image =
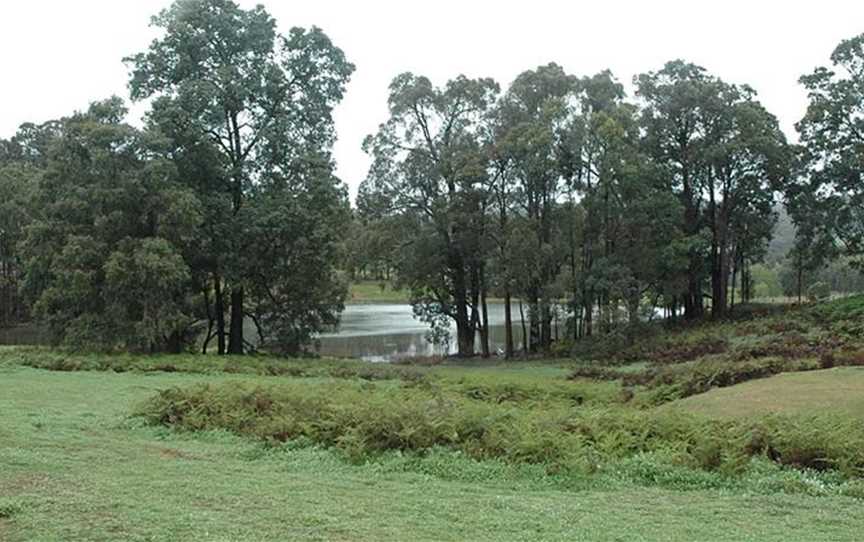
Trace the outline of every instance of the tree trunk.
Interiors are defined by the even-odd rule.
[[[482,323],[480,328],[482,355],[485,358],[489,358],[491,354],[490,350],[489,329],[489,324],[487,300],[487,292],[485,280],[485,270],[482,263],[480,266],[480,286],[481,308]]]
[[[505,359],[511,359],[514,355],[514,344],[512,326],[511,301],[511,295],[509,288],[505,291],[504,298],[505,324]]]
[[[689,255],[688,276],[688,290],[684,305],[684,318],[690,320],[701,318],[704,312],[702,293],[701,261],[702,255],[692,248]],[[685,167],[683,173],[683,187],[682,196],[684,208],[684,230],[687,235],[694,236],[699,232],[699,210],[698,203],[694,202],[694,192],[692,188],[689,168]]]
[[[631,287],[629,294],[628,303],[628,317],[630,326],[635,327],[639,322],[638,313],[639,315],[639,308],[641,297],[641,292],[638,286],[639,285]]]
[[[221,279],[218,275],[214,275],[215,316],[215,320],[217,339],[218,354],[223,356],[226,352],[226,340],[224,314],[225,314],[224,295],[221,283]]]
[[[584,326],[585,324],[585,331],[584,335],[588,337],[592,336],[593,332],[593,296],[587,296],[584,303],[585,311]]]
[[[244,318],[244,310],[243,306],[244,300],[244,289],[241,287],[231,291],[231,310],[229,336],[228,353],[232,355],[240,355],[244,354],[244,334],[243,330]]]
[[[798,303],[800,306],[802,302],[803,288],[803,257],[799,256],[797,259],[797,291]]]
[[[529,293],[529,315],[528,313],[530,339],[529,340],[529,348],[531,352],[535,352],[540,343],[541,335],[541,327],[540,323],[541,319],[540,302],[538,292],[539,288],[535,285],[530,288]]]
[[[527,355],[530,349],[529,342],[529,337],[526,328],[523,306],[521,298],[519,300],[519,308],[521,324],[522,331],[523,345],[523,352]]]
[[[733,257],[733,263],[731,277],[731,286],[730,307],[730,311],[734,311],[735,303],[736,283],[738,272],[737,258]]]
[[[543,350],[547,350],[551,347],[552,337],[552,317],[550,303],[548,299],[542,298],[540,305],[540,316],[541,320],[540,325],[540,345]]]
[[[714,256],[712,263],[711,279],[712,287],[712,305],[711,316],[715,319],[722,318],[726,313],[727,305],[725,284],[727,280],[725,266],[723,262],[725,255],[721,249],[718,254]]]

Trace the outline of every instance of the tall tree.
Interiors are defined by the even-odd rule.
[[[122,122],[127,111],[119,97],[93,104],[88,111],[63,120],[57,140],[50,145],[44,174],[39,176],[31,203],[35,212],[22,245],[25,258],[25,288],[35,303],[35,313],[47,324],[55,341],[81,348],[115,348],[139,351],[180,351],[196,319],[186,297],[190,266],[183,256],[183,247],[194,242],[198,203],[192,194],[177,183],[175,171],[169,162],[160,157],[163,142]]]
[[[623,88],[608,71],[581,80],[575,102],[575,114],[568,129],[566,144],[568,175],[584,215],[584,224],[579,289],[573,296],[581,300],[585,335],[592,334],[592,316],[595,311],[602,317],[600,330],[609,330],[616,321],[620,306],[626,307],[630,325],[638,324],[644,296],[650,291],[659,292],[670,261],[674,261],[679,239],[679,222],[675,214],[680,211],[671,191],[670,181],[643,150],[637,107],[625,102]]]
[[[647,147],[657,163],[664,167],[666,174],[672,181],[683,208],[682,226],[689,245],[689,263],[686,273],[687,289],[683,302],[686,318],[699,318],[704,312],[703,292],[705,277],[705,262],[709,247],[701,233],[704,189],[708,168],[704,148],[711,121],[708,107],[721,83],[698,66],[677,60],[668,63],[659,71],[636,76],[637,95],[643,102],[642,114]]]
[[[323,283],[310,292],[329,293],[323,298],[313,295],[304,299],[307,290],[287,291],[293,286],[286,265],[249,269],[248,255],[276,237],[316,237],[316,228],[331,229],[324,222],[333,214],[326,210],[344,205],[340,183],[333,177],[330,150],[335,137],[331,109],[341,99],[353,67],[320,29],[293,28],[286,36],[276,32],[276,22],[261,5],[246,11],[230,0],[179,0],[152,20],[164,32],[146,51],[125,59],[132,67],[130,86],[133,99],[160,98],[154,102],[153,121],[170,133],[181,131],[185,137],[175,143],[188,147],[206,142],[215,156],[216,171],[207,172],[208,230],[212,233],[211,246],[222,253],[209,260],[213,277],[216,313],[224,306],[222,284],[230,293],[229,353],[240,354],[245,350],[244,323],[247,314],[260,313],[263,307],[280,310],[269,294],[292,296],[293,303],[308,308],[301,320],[312,322],[331,321],[345,294],[335,285],[336,277],[329,264],[317,277]],[[314,201],[324,207],[322,220],[272,221],[262,228],[261,214],[293,213],[300,199],[293,199],[296,194],[316,194]],[[270,322],[279,322],[280,335],[294,325],[285,318],[292,310],[282,314],[273,314]],[[250,288],[265,296],[247,300],[245,293]],[[329,237],[320,250],[330,254]],[[289,224],[314,230],[292,230]],[[252,211],[260,197],[261,209]],[[285,261],[289,254],[279,255]]]
[[[810,102],[805,116],[797,125],[803,150],[802,171],[788,191],[788,207],[798,229],[800,240],[814,247],[810,254],[824,254],[827,247],[833,247],[849,256],[860,257],[864,252],[864,34],[840,42],[831,56],[832,68],[820,67],[800,80],[807,90]]]
[[[456,323],[458,352],[463,356],[473,355],[480,310],[480,260],[477,256],[481,243],[484,201],[483,190],[486,183],[487,159],[481,144],[481,127],[498,91],[497,83],[489,79],[470,79],[460,76],[438,89],[425,77],[405,73],[396,77],[391,84],[389,102],[390,118],[375,135],[368,137],[363,147],[373,158],[373,164],[361,190],[369,199],[390,201],[391,211],[413,217],[405,234],[398,272],[399,280],[409,288],[416,313],[428,321],[444,325],[451,320]]]
[[[519,75],[502,98],[498,110],[500,129],[498,146],[501,152],[509,162],[508,179],[514,182],[519,211],[526,217],[534,234],[534,265],[528,268],[530,275],[524,294],[529,304],[530,326],[530,349],[548,348],[552,339],[552,320],[550,287],[555,279],[560,265],[560,254],[552,248],[555,228],[553,213],[563,189],[560,145],[569,111],[567,102],[574,90],[575,78],[567,74],[557,64],[549,64]]]
[[[752,260],[765,252],[776,220],[774,209],[777,203],[775,196],[788,178],[791,154],[776,118],[765,110],[755,99],[755,93],[752,89],[717,82],[716,93],[706,105],[706,115],[711,119],[703,148],[708,166],[704,189],[707,193],[706,218],[711,241],[709,266],[712,288],[712,317],[721,317],[727,313],[729,294],[729,283],[733,268],[742,272],[742,279],[748,277],[747,266]]]
[[[49,148],[59,134],[60,122],[50,121],[40,125],[25,122],[10,140],[0,140],[0,326],[16,323],[29,318],[31,311],[21,291],[23,284],[23,258],[19,246],[25,235],[27,226],[31,223],[34,210],[32,200],[37,183],[46,166]]]
[[[6,152],[0,151],[0,206],[0,327],[16,323],[24,318],[26,310],[18,293],[20,285],[21,267],[21,257],[17,245],[21,240],[28,221],[28,211],[27,198],[33,184],[37,171],[21,162],[12,150],[19,150],[14,141],[0,141]]]

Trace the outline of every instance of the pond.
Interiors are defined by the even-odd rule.
[[[318,352],[324,356],[357,358],[373,362],[385,362],[408,357],[441,355],[456,353],[455,326],[451,328],[451,340],[448,346],[435,345],[427,339],[428,325],[414,318],[410,304],[349,304],[342,315],[342,323],[337,331],[320,334]],[[38,328],[31,326],[21,326],[16,328],[0,329],[0,345],[44,344],[45,338]],[[489,307],[490,345],[492,352],[503,352],[505,344],[504,304],[490,303]],[[518,305],[513,305],[513,334],[515,347],[520,349],[522,337]],[[250,336],[254,335],[254,328],[249,327]],[[480,352],[479,338],[475,349]]]
[[[329,356],[358,358],[375,362],[384,362],[409,357],[451,354],[456,352],[455,326],[451,326],[451,339],[448,347],[433,344],[427,339],[428,325],[414,318],[410,304],[358,304],[347,306],[342,315],[342,322],[339,331],[320,335],[320,354]],[[490,346],[492,352],[503,351],[505,345],[504,304],[489,304]],[[512,308],[514,344],[518,350],[522,336],[517,305]],[[476,347],[480,351],[479,338]]]

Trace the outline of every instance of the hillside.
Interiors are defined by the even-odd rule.
[[[787,373],[726,388],[717,389],[672,403],[669,407],[711,416],[726,417],[741,417],[765,414],[805,414],[823,411],[841,413],[864,418],[864,367],[845,367],[801,373]]]

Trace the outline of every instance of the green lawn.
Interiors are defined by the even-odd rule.
[[[351,284],[349,288],[349,293],[346,302],[350,304],[369,303],[408,303],[408,293],[404,290],[393,290],[391,283],[388,281],[360,281]]]
[[[825,370],[781,374],[770,378],[750,381],[726,388],[716,389],[669,404],[667,408],[681,408],[705,415],[725,417],[740,417],[771,413],[802,414],[828,410],[864,417],[864,367],[843,367]]]
[[[495,465],[473,465],[478,475],[445,476],[404,467],[398,458],[352,466],[334,452],[307,448],[271,450],[258,443],[222,433],[178,433],[162,428],[148,427],[127,416],[134,406],[160,389],[203,382],[274,380],[271,376],[167,373],[53,372],[0,364],[0,541],[59,540],[375,540],[731,540],[778,541],[859,540],[864,527],[860,501],[849,497],[719,490],[680,491],[631,485],[585,485],[585,489],[571,488],[527,474],[497,475]]]

